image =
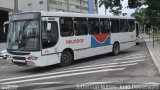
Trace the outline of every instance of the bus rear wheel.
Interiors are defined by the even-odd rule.
[[[71,64],[73,60],[72,54],[68,51],[64,51],[61,56],[60,66],[65,67],[63,66],[67,66]]]
[[[114,43],[112,51],[112,54],[115,55],[119,54],[120,48],[120,47],[119,43],[115,42],[117,43]]]

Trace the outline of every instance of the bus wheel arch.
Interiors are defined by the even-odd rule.
[[[112,48],[112,54],[114,55],[118,55],[120,51],[120,43],[117,41],[115,41]]]
[[[60,66],[67,66],[71,64],[72,64],[72,63],[74,59],[74,54],[72,49],[68,48],[64,50],[63,51],[61,55],[60,62]]]

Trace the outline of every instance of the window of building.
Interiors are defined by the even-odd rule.
[[[111,32],[114,33],[118,33],[119,31],[119,19],[111,19]]]
[[[87,23],[87,19],[85,18],[74,18],[74,22],[75,34],[75,35],[79,36],[77,35],[87,35],[88,33]]]
[[[43,1],[39,1],[39,4],[43,4]]]
[[[80,8],[77,4],[76,7],[78,10]]]
[[[121,19],[120,22],[120,32],[128,32],[127,21],[126,19]]]
[[[28,3],[28,6],[32,6],[32,3]]]
[[[110,33],[110,23],[109,19],[100,19],[100,29],[102,34],[109,33]]]
[[[49,0],[49,3],[53,4],[57,4],[58,2],[54,0]]]
[[[69,36],[73,36],[74,34],[73,23],[73,19],[71,18],[60,18],[60,27],[61,35],[62,37]]]
[[[133,20],[128,20],[128,28],[129,32],[133,32],[135,28],[135,21]]]
[[[99,23],[99,19],[93,18],[89,18],[88,20],[88,24],[89,34],[93,35],[94,34],[99,34],[100,32]]]

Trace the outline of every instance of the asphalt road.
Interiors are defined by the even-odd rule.
[[[160,76],[158,71],[150,56],[146,46],[142,39],[142,42],[138,45],[126,50],[120,52],[120,54],[116,56],[112,56],[110,53],[89,58],[79,60],[74,62],[74,64],[70,66],[66,67],[60,67],[57,65],[50,66],[41,68],[25,67],[18,66],[10,64],[4,60],[0,60],[0,88],[3,89],[7,89],[26,90],[98,90],[96,89],[103,90],[110,90],[103,86],[101,85],[111,85],[108,87],[115,85],[117,86],[115,87],[121,87],[118,85],[147,85],[149,86],[154,85],[154,87],[158,87],[160,84]],[[110,89],[113,90],[119,90],[114,88],[115,89]]]

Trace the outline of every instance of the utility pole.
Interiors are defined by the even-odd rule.
[[[18,11],[18,0],[14,0],[14,10],[16,14]]]

